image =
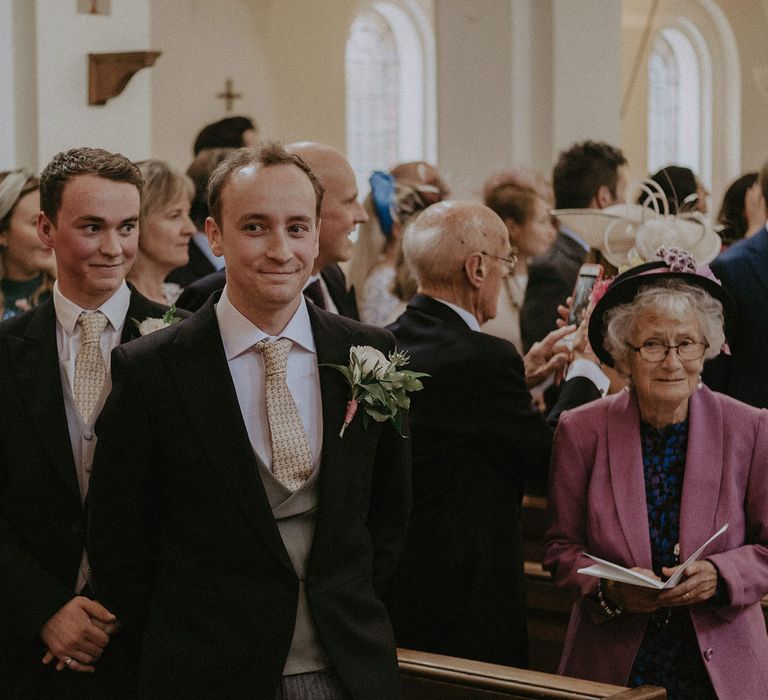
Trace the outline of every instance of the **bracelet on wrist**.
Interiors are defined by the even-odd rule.
[[[605,594],[603,579],[600,579],[598,587],[598,592],[597,599],[601,609],[608,619],[614,619],[620,616],[624,609],[620,606],[613,605],[607,598]]]

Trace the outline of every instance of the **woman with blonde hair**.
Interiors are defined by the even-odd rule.
[[[408,285],[411,278],[402,259],[401,248],[402,236],[406,226],[425,208],[447,196],[447,189],[434,167],[422,162],[400,164],[389,173],[375,171],[370,178],[371,192],[364,202],[369,221],[361,225],[348,273],[350,284],[355,288],[361,321],[374,325],[383,326],[395,319],[415,290],[415,283],[407,299],[397,293],[400,288]]]
[[[142,196],[139,231],[139,247],[134,265],[126,279],[145,297],[162,304],[173,305],[183,289],[180,285],[164,281],[170,272],[187,264],[189,257],[189,242],[196,229],[190,217],[190,209],[195,190],[191,179],[186,175],[172,169],[167,163],[157,160],[149,160],[138,164],[144,180]]]
[[[484,203],[499,215],[506,225],[517,262],[511,274],[503,279],[496,317],[483,325],[483,331],[510,341],[523,355],[523,347],[520,328],[520,309],[524,299],[528,278],[528,263],[534,257],[547,252],[555,241],[556,233],[550,213],[551,201],[548,197],[551,193],[543,179],[526,170],[508,172],[492,177],[484,188]]]
[[[37,219],[40,209],[39,181],[23,169],[0,173],[0,299],[3,319],[16,315],[33,307],[50,294],[55,277],[55,259],[53,251],[42,243],[37,234]]]

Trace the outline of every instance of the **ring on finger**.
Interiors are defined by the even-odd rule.
[[[71,657],[67,657],[64,661],[65,665],[70,666],[74,659]]]

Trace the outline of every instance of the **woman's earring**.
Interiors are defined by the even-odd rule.
[[[624,386],[623,389],[625,392],[629,393],[631,388],[631,378],[628,377]]]
[[[697,385],[697,390],[701,390],[702,389],[704,385],[702,380],[702,376],[700,373]]]

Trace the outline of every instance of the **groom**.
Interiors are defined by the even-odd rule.
[[[115,352],[112,361],[114,389],[98,425],[99,442],[91,488],[91,562],[100,600],[121,619],[127,635],[141,648],[140,691],[146,697],[395,698],[400,696],[395,647],[389,619],[379,597],[399,555],[410,505],[410,444],[387,424],[371,423],[365,431],[359,414],[339,438],[350,390],[342,375],[327,364],[348,364],[350,346],[371,345],[386,353],[395,346],[392,335],[325,312],[306,302],[301,292],[317,256],[322,188],[303,160],[276,145],[234,152],[211,176],[206,229],[213,252],[226,258],[227,284],[194,317]]]

